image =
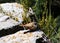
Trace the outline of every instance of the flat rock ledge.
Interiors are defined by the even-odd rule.
[[[0,43],[50,43],[49,38],[48,40],[46,36],[43,35],[45,34],[41,31],[29,32],[28,32],[25,34],[23,33],[30,30],[22,30],[17,32],[16,33],[5,36],[0,38]]]
[[[0,30],[5,29],[7,29],[20,24],[23,22],[23,17],[22,16],[24,12],[23,7],[23,6],[17,3],[3,3],[1,4],[0,5]]]
[[[42,31],[29,32],[25,34],[23,33],[30,30],[22,30],[20,31],[19,31],[14,34],[8,35],[0,38],[0,43],[36,43],[36,41],[37,39],[42,37],[43,33]]]

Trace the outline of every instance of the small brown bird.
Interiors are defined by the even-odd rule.
[[[37,27],[37,23],[36,22],[32,22],[24,25],[19,25],[25,27],[27,29],[31,30],[35,30]]]

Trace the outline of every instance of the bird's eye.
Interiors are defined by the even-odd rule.
[[[34,24],[37,25],[37,23]]]

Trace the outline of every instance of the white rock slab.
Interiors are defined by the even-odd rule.
[[[23,31],[18,31],[17,33],[10,35],[5,36],[0,38],[0,43],[36,43],[36,39],[41,38],[43,33],[42,31],[37,31],[29,33],[24,34],[25,31],[29,31],[27,30],[21,30]],[[38,37],[37,38],[37,36],[38,36]]]
[[[10,28],[16,25],[18,25],[22,23],[23,19],[22,14],[24,13],[23,6],[17,3],[2,3],[4,4],[0,4],[0,30]],[[15,20],[18,19],[17,21]]]
[[[5,15],[12,16],[12,18],[17,18],[20,23],[23,21],[22,14],[24,13],[23,6],[17,3],[2,3],[4,4],[0,4],[0,9],[1,7],[0,11],[2,8],[2,11]]]

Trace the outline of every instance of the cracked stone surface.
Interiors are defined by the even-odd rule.
[[[0,4],[0,22],[1,26],[0,24],[0,30],[9,28],[22,23],[23,20],[22,15],[24,13],[23,6],[17,3],[2,3],[4,4]]]
[[[42,31],[37,31],[29,33],[24,34],[25,31],[29,31],[27,30],[21,30],[23,31],[19,31],[14,34],[8,35],[0,38],[0,43],[36,43],[36,39],[41,38],[43,33]]]

